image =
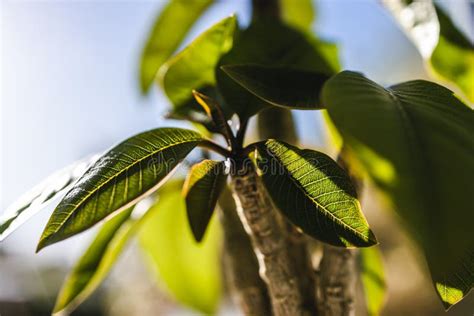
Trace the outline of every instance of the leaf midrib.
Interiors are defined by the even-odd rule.
[[[77,203],[75,207],[66,217],[60,224],[56,230],[48,235],[51,236],[59,231],[68,220],[69,220],[73,213],[74,213],[79,209],[82,204],[94,194],[98,192],[104,186],[114,179],[115,179],[122,174],[127,171],[138,163],[140,163],[145,160],[159,152],[167,149],[173,146],[179,145],[185,143],[198,142],[199,138],[191,140],[183,141],[171,144],[149,154],[143,157],[136,161],[132,164],[118,172],[117,172],[111,177],[98,186],[92,191],[87,194],[79,203]]]
[[[302,185],[294,178],[293,174],[289,171],[278,157],[274,154],[272,150],[270,150],[270,152],[273,158],[277,160],[279,164],[283,166],[290,176],[291,181],[302,191],[304,195],[312,201],[320,208],[324,211],[323,214],[324,214],[328,217],[339,223],[344,227],[349,230],[353,232],[360,237],[364,239],[364,241],[371,241],[371,238],[365,236],[360,232],[359,232],[339,219],[330,212],[322,205],[308,194]],[[299,155],[300,159],[304,159]]]

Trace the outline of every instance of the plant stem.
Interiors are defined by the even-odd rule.
[[[351,249],[333,247],[328,245],[324,245],[323,252],[323,257],[320,266],[320,276],[319,311],[321,315],[328,316],[347,316],[354,315],[354,297],[355,279],[356,273],[354,255]]]
[[[236,206],[228,189],[224,189],[219,202],[219,218],[223,227],[224,238],[223,253],[223,260],[225,271],[226,280],[228,280],[230,289],[235,302],[242,310],[245,315],[271,315],[271,310],[270,301],[268,296],[268,292],[265,284],[259,275],[259,269],[258,262],[252,247],[251,242],[242,225],[237,213]]]
[[[199,147],[206,148],[220,154],[225,157],[229,157],[232,155],[230,151],[217,144],[212,141],[208,140],[202,140],[198,145]]]
[[[248,119],[244,119],[240,121],[240,125],[236,136],[236,145],[239,147],[237,148],[242,148],[248,124]]]
[[[304,300],[298,280],[298,272],[295,268],[293,260],[289,255],[285,229],[281,224],[278,216],[249,158],[232,161],[234,165],[231,169],[231,185],[239,216],[247,233],[250,237],[260,265],[260,275],[267,285],[269,292],[274,315],[296,315],[311,314],[313,310],[305,310]]]

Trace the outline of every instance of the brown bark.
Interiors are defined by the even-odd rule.
[[[265,284],[259,275],[259,266],[249,238],[244,229],[236,211],[236,207],[229,191],[226,188],[222,194],[219,203],[219,218],[222,224],[224,236],[223,255],[223,262],[225,269],[225,276],[230,288],[231,294],[235,304],[240,307],[244,315],[271,315],[271,308],[267,289]]]
[[[306,308],[304,296],[301,291],[298,274],[301,272],[297,270],[288,250],[288,243],[285,229],[282,225],[274,208],[258,176],[252,163],[249,159],[235,160],[231,173],[231,187],[237,207],[237,211],[247,233],[250,237],[260,265],[260,275],[267,285],[274,315],[305,315],[312,314],[312,310]]]
[[[349,249],[333,247],[334,246],[324,245],[324,254],[320,266],[320,277],[319,281],[320,285],[318,303],[319,301],[319,311],[321,315],[328,316],[347,316],[354,315],[354,295],[356,271],[355,266],[354,253]]]

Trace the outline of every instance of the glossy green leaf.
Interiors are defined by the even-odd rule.
[[[24,194],[8,207],[0,217],[0,242],[6,238],[20,226],[56,199],[66,193],[83,174],[99,157],[97,154],[79,161],[77,161],[66,167],[56,172],[49,176],[39,184]]]
[[[121,253],[126,243],[133,232],[132,228],[135,222],[133,220],[129,220],[132,209],[128,209],[116,215],[104,224],[99,231],[95,238],[73,268],[71,272],[67,277],[57,298],[56,304],[53,313],[64,312],[68,314],[87,298],[105,279]]]
[[[163,87],[166,94],[173,104],[176,110],[185,107],[181,111],[185,110],[194,103],[194,108],[199,108],[194,100],[192,90],[199,90],[204,87],[213,87],[215,84],[215,79],[214,70],[221,56],[227,52],[232,47],[234,32],[236,28],[236,16],[231,16],[222,20],[203,33],[188,46],[165,64],[160,72]]]
[[[329,75],[286,67],[272,67],[256,65],[228,65],[221,68],[236,82],[250,92],[263,100],[267,103],[277,106],[294,109],[320,109],[320,92],[324,83],[329,79]]]
[[[324,56],[317,41],[312,41],[307,35],[273,19],[262,18],[251,24],[248,28],[241,32],[235,41],[233,48],[227,54],[223,56],[219,63],[219,66],[249,64],[256,64],[270,66],[290,66],[294,68],[320,72],[326,74],[332,74],[334,70],[332,65]],[[219,89],[228,107],[243,118],[249,117],[270,105],[258,98],[231,79],[220,69],[216,69],[216,76]]]
[[[257,150],[258,154],[257,164],[265,185],[275,204],[292,223],[299,227],[307,234],[317,239],[335,246],[344,247],[366,247],[376,244],[376,240],[367,223],[361,211],[355,190],[348,175],[338,164],[325,154],[311,150],[302,150],[277,140],[269,140],[258,144]]]
[[[142,92],[146,93],[154,81],[159,69],[173,53],[178,47],[190,29],[196,21],[214,0],[170,0],[169,2],[160,13],[155,22],[146,42],[140,62],[140,81]]]
[[[313,22],[315,18],[315,11],[313,5],[312,0],[280,0],[281,11],[282,19],[288,24],[294,27],[303,31],[310,31]]]
[[[225,173],[225,163],[211,160],[205,160],[194,165],[189,172],[185,183],[183,187],[183,195],[185,196],[186,208],[190,227],[197,242],[201,242],[217,203],[220,194],[225,186],[227,176]]]
[[[363,287],[368,316],[379,316],[385,302],[386,294],[386,284],[382,256],[379,247],[371,247],[369,248],[364,248],[359,250],[358,262],[359,266],[361,282]]]
[[[140,233],[140,244],[146,256],[146,261],[152,270],[156,274],[158,283],[173,297],[181,303],[206,314],[214,314],[219,302],[221,292],[220,245],[221,234],[216,216],[210,222],[206,234],[202,242],[197,244],[187,222],[185,202],[180,190],[183,182],[175,182],[167,183],[159,192],[159,201],[152,207],[153,215],[144,225]]]
[[[202,139],[198,133],[188,130],[176,128],[158,128],[132,137],[124,141],[107,152],[81,177],[75,185],[66,195],[54,211],[41,237],[38,247],[38,251],[44,247],[72,236],[89,228],[114,212],[130,207],[143,197],[157,189],[165,178],[186,156]]]
[[[341,134],[348,149],[378,186],[391,200],[400,216],[424,251],[435,285],[446,308],[454,304],[470,291],[474,281],[474,235],[471,230],[474,217],[472,210],[474,189],[472,178],[474,174],[474,113],[449,90],[431,82],[419,80],[406,82],[386,89],[357,73],[345,71],[335,76],[326,83],[322,93],[323,101],[333,122]]]

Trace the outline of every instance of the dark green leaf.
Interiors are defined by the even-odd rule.
[[[41,237],[38,247],[38,251],[44,247],[84,231],[114,212],[130,207],[144,196],[156,190],[166,177],[202,139],[200,135],[193,131],[175,128],[159,128],[133,136],[113,148],[103,156],[84,174],[67,194],[54,211]]]
[[[348,175],[338,164],[325,154],[311,150],[301,150],[278,140],[270,140],[258,144],[258,156],[257,164],[265,185],[276,206],[284,213],[292,223],[299,227],[307,234],[326,243],[341,247],[366,247],[376,244],[376,240],[367,223],[360,209],[355,190]]]
[[[163,70],[160,74],[164,90],[176,109],[190,106],[189,102],[194,102],[192,90],[200,90],[204,87],[211,87],[215,86],[215,80],[214,70],[221,56],[227,52],[232,47],[234,31],[236,27],[236,16],[230,16],[217,23],[197,38],[188,46],[165,64]]]
[[[470,291],[474,281],[474,235],[471,230],[474,217],[472,210],[474,189],[472,178],[474,174],[474,113],[449,90],[431,82],[419,80],[407,82],[385,89],[358,73],[342,72],[329,80],[323,90],[323,102],[350,151],[383,192],[391,199],[401,217],[423,249],[436,287],[446,307],[454,304]]]
[[[293,27],[299,29],[303,31],[310,31],[313,22],[315,17],[315,11],[313,5],[312,0],[280,0],[281,10],[282,19],[288,24]]]
[[[245,30],[241,32],[236,40],[232,49],[220,60],[219,65],[252,64],[257,64],[269,66],[290,66],[297,69],[304,69],[329,74],[334,72],[332,63],[327,61],[317,41],[312,41],[305,34],[272,19],[260,19],[253,23]],[[228,107],[243,118],[250,117],[269,105],[269,104],[251,94],[231,79],[220,69],[216,69],[216,76],[219,89]]]
[[[285,67],[272,67],[256,65],[230,65],[221,67],[227,75],[247,90],[269,104],[282,107],[296,109],[317,109],[321,108],[320,101],[320,92],[325,81],[329,79],[329,75],[313,72]]]
[[[225,173],[225,163],[209,160],[204,160],[191,168],[183,188],[183,193],[185,197],[187,214],[190,226],[197,243],[201,241],[203,237],[217,203],[220,194],[225,186],[227,176]]]
[[[48,205],[56,198],[60,197],[67,192],[83,174],[100,156],[95,155],[94,156],[78,161],[56,172],[48,177],[42,182],[26,193],[8,207],[0,218],[0,242],[6,238],[20,226]]]
[[[133,231],[132,228],[135,222],[133,220],[129,220],[132,209],[128,209],[116,215],[103,225],[93,241],[75,265],[63,284],[62,288],[58,296],[53,313],[57,313],[62,311],[68,314],[86,299],[104,280],[121,253],[125,245]]]
[[[379,247],[371,247],[369,248],[364,248],[359,250],[359,262],[360,276],[365,296],[366,305],[368,316],[376,316],[380,315],[381,310],[384,304],[386,296],[386,284],[382,258],[382,257]]]
[[[182,181],[176,181],[168,183],[160,189],[158,202],[151,209],[153,215],[142,227],[139,237],[140,243],[151,269],[156,275],[159,284],[164,285],[166,291],[181,303],[207,315],[215,313],[218,305],[221,292],[220,245],[221,233],[217,218],[213,217],[210,222],[204,240],[199,245],[195,240],[187,222],[184,198],[181,193]]]
[[[146,93],[149,89],[155,78],[159,69],[178,47],[188,32],[195,22],[209,6],[214,0],[170,0],[158,17],[148,38],[141,57],[140,74],[140,80],[142,92]]]

